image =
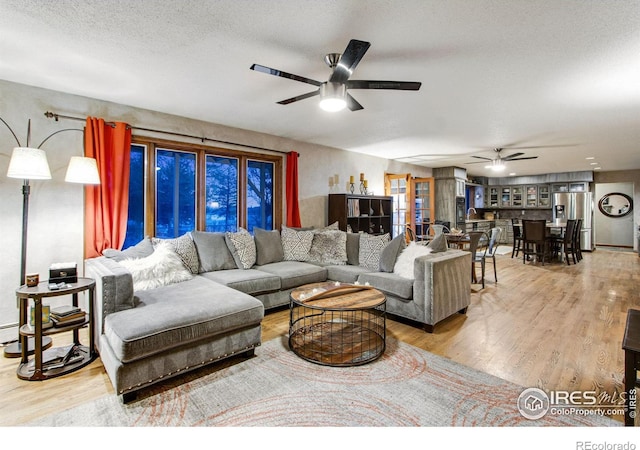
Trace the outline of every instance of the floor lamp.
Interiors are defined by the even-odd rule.
[[[27,247],[29,200],[30,192],[30,180],[44,180],[51,179],[51,175],[46,154],[40,147],[51,137],[63,131],[84,131],[80,129],[65,129],[56,131],[43,140],[37,148],[29,147],[30,137],[30,119],[28,125],[26,147],[21,145],[16,135],[6,122],[1,117],[0,120],[10,131],[18,144],[13,150],[6,177],[23,179],[22,191],[23,197],[22,232],[21,250],[20,285],[25,284]],[[73,156],[67,170],[65,181],[87,184],[100,184],[96,159]],[[5,347],[4,352],[4,357],[20,357],[22,349],[19,340]],[[45,335],[42,339],[43,349],[50,347],[53,339]],[[28,354],[32,354],[35,347],[33,339],[31,337],[28,342]]]

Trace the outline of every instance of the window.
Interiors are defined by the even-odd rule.
[[[195,229],[196,221],[196,154],[164,149],[156,149],[156,225],[155,235],[160,238],[174,238]]]
[[[206,155],[206,218],[205,231],[216,232],[233,231],[237,230],[238,220],[238,159],[210,155]]]
[[[125,241],[123,248],[127,248],[141,241],[144,236],[144,209],[145,205],[144,198],[144,188],[145,160],[146,146],[133,144],[131,147],[130,160],[130,182],[127,229]]]
[[[248,162],[247,179],[247,228],[250,233],[256,227],[271,230],[273,227],[273,163],[249,160]]]
[[[255,227],[273,229],[280,226],[282,218],[282,174],[283,160],[281,156],[246,152],[144,138],[134,136],[131,148],[131,176],[129,198],[129,217],[124,248],[134,245],[146,235],[162,238],[175,238],[195,229],[213,232],[235,231],[241,226],[252,232]]]

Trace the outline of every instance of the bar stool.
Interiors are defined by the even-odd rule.
[[[521,250],[522,240],[522,232],[521,223],[519,219],[512,218],[513,240],[513,248],[511,258],[517,257]]]

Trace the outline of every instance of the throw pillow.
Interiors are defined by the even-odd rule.
[[[313,231],[305,231],[292,229],[282,225],[281,238],[285,261],[307,261],[309,258],[309,253],[314,235]]]
[[[317,230],[313,232],[312,244],[309,253],[309,260],[325,264],[340,265],[346,265],[347,261],[347,239],[346,232],[340,230],[324,228],[326,229]]]
[[[374,235],[363,233],[360,234],[359,253],[359,265],[366,268],[377,271],[379,270],[381,252],[388,243],[390,238],[389,232],[382,235]]]
[[[259,228],[254,228],[254,232],[256,251],[256,264],[261,265],[282,261],[284,258],[284,253],[280,233],[278,230],[272,230],[270,231]]]
[[[238,268],[245,269],[250,269],[256,262],[256,248],[253,236],[245,229],[240,227],[237,232],[226,232],[226,242]]]
[[[193,277],[189,270],[185,267],[182,260],[172,249],[170,244],[166,243],[159,243],[152,254],[144,258],[128,259],[119,262],[132,273],[134,291],[147,290],[167,285],[189,280]]]
[[[154,248],[150,237],[146,236],[140,242],[121,251],[116,249],[109,248],[104,250],[102,254],[107,257],[116,261],[120,261],[127,259],[143,258],[152,254],[154,250]]]
[[[200,273],[221,270],[235,269],[237,266],[233,257],[226,243],[225,233],[221,232],[206,232],[197,230],[190,233],[197,251],[200,263]]]
[[[199,272],[200,265],[196,248],[192,238],[189,234],[185,234],[177,238],[167,239],[153,238],[152,242],[155,249],[162,242],[168,243],[172,249],[182,260],[185,266],[190,270],[192,274],[198,274]]]
[[[401,277],[409,279],[414,279],[414,260],[418,257],[432,253],[432,249],[427,246],[411,241],[408,245],[398,256],[397,260],[394,266],[393,272]]]
[[[440,234],[430,241],[427,247],[431,248],[433,253],[438,252],[444,252],[448,249],[446,237],[444,234]]]
[[[399,254],[406,246],[406,242],[404,234],[399,234],[385,246],[381,253],[380,258],[380,265],[379,270],[382,272],[386,272],[390,273],[394,271],[394,267]]]

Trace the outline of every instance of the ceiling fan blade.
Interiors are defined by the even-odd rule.
[[[369,48],[371,44],[368,42],[351,39],[342,55],[329,80],[332,82],[342,83],[346,82]]]
[[[470,157],[472,157],[485,160],[488,161],[492,161],[492,159],[480,156],[473,155]]]
[[[464,164],[477,164],[482,163],[486,164],[486,162],[484,161],[475,161],[471,162],[467,162]],[[487,161],[492,162],[492,160],[487,159]]]
[[[253,70],[271,75],[282,77],[301,82],[310,84],[316,86],[320,86],[322,83],[318,81],[297,75],[285,72],[279,70],[256,64],[253,64],[249,69]]]
[[[404,90],[413,90],[415,91],[420,89],[422,82],[394,81],[385,81],[363,80],[350,80],[346,83],[348,89],[381,89]]]
[[[525,153],[519,152],[501,158],[506,161],[507,161],[522,155]]]
[[[508,159],[508,160],[503,158],[503,160],[509,161],[526,160],[532,159],[536,159],[539,157],[537,156],[531,156],[533,157],[516,158]]]
[[[294,97],[277,102],[279,104],[285,105],[301,100],[315,96],[319,94],[319,90],[316,90],[311,92]]]
[[[347,94],[347,106],[351,111],[355,111],[364,109],[362,105],[358,102],[349,94]]]

